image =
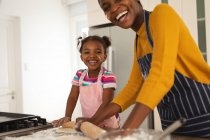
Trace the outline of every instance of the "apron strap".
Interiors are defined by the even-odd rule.
[[[103,75],[103,70],[104,72],[103,68],[104,69],[102,65],[100,71],[100,73],[99,71],[97,82],[101,82],[101,78]]]
[[[87,69],[85,69],[82,73],[79,80],[79,86],[81,86],[84,78],[87,72]]]
[[[153,41],[150,33],[149,24],[149,16],[151,12],[144,10],[144,15],[145,29],[148,41],[149,41],[151,47],[153,47]],[[136,54],[137,53],[138,47],[138,34],[136,34],[136,43],[135,41],[136,45],[135,43],[136,50]]]
[[[81,86],[85,76],[87,74],[88,70],[86,68],[82,73],[80,78],[79,81],[79,86]],[[101,79],[101,78],[103,74],[103,67],[101,67],[100,72],[99,71],[97,82],[99,81],[100,83]]]
[[[151,47],[153,47],[153,41],[150,33],[149,24],[149,16],[151,12],[144,10],[144,17],[146,32],[148,41],[149,41]]]

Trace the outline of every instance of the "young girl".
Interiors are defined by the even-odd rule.
[[[104,119],[116,113],[122,112],[132,104],[136,104],[134,108],[127,120],[123,126],[124,129],[131,128],[138,128],[149,113],[150,113],[157,105],[163,129],[165,129],[175,121],[181,118],[186,118],[186,123],[181,128],[177,129],[175,133],[179,134],[204,137],[210,137],[210,68],[204,59],[197,45],[183,21],[173,9],[168,4],[161,4],[156,6],[152,12],[145,11],[142,6],[139,0],[98,0],[100,6],[109,20],[116,25],[125,29],[131,28],[136,33],[134,58],[133,63],[133,67],[127,84],[124,88],[116,97],[111,104],[105,108],[102,114],[92,117],[89,121],[97,124]]]
[[[65,117],[64,117],[51,123],[55,126],[61,126],[64,122],[71,121],[72,114],[77,102],[79,96],[82,110],[82,117],[87,118],[91,118],[94,114],[96,115],[101,113],[104,107],[112,101],[114,95],[114,91],[116,87],[116,79],[115,75],[103,67],[102,64],[107,58],[107,49],[111,44],[109,38],[105,36],[104,37],[94,36],[89,36],[85,38],[78,38],[78,49],[81,54],[81,59],[87,67],[87,69],[82,69],[78,70],[72,81],[72,86],[70,94],[67,101]],[[119,119],[117,116],[113,116],[100,123],[100,127],[107,129],[118,128],[119,126]]]

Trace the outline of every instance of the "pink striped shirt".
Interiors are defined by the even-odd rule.
[[[110,71],[109,71],[103,67],[102,66],[103,70],[103,74],[101,80],[102,84],[102,88],[112,88],[116,89],[116,76]],[[72,82],[73,85],[79,86],[79,80],[81,76],[81,75],[84,71],[86,69],[81,69],[77,71],[76,74],[73,79]],[[82,86],[87,86],[91,84],[92,83],[98,82],[97,81],[98,77],[94,78],[89,78],[87,74],[86,74],[83,81]]]

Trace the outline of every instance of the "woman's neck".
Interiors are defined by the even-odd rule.
[[[136,32],[138,32],[138,31],[142,25],[144,21],[144,10],[142,9],[143,10],[138,13],[140,13],[136,18],[132,27],[132,30]]]

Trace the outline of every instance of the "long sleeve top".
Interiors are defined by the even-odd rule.
[[[210,68],[204,59],[196,43],[193,39],[188,29],[183,21],[175,11],[169,6],[164,4],[157,5],[150,15],[149,20],[150,20],[149,24],[150,32],[153,42],[153,47],[151,47],[147,39],[144,22],[137,33],[139,37],[138,42],[137,40],[138,49],[134,48],[134,54],[132,70],[127,84],[118,95],[114,98],[113,102],[121,106],[121,109],[124,110],[132,104],[138,102],[143,104],[147,106],[152,109],[158,105],[161,100],[167,93],[173,85],[174,81],[174,75],[176,71],[189,78],[199,82],[205,83],[210,85]],[[141,57],[149,53],[153,54],[152,55],[152,61],[150,71],[148,76],[145,81],[142,77],[141,72],[136,58]]]

